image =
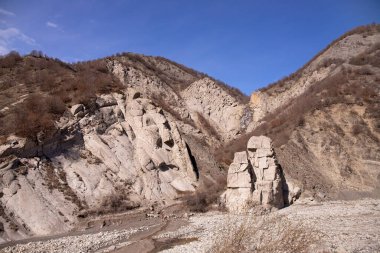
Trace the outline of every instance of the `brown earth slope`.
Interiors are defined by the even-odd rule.
[[[357,28],[342,36],[331,44],[297,72],[275,83],[252,94],[251,99],[251,106],[255,120],[246,134],[227,144],[225,149],[217,154],[220,159],[224,159],[227,163],[231,160],[233,152],[240,149],[251,135],[267,135],[273,139],[278,157],[288,180],[294,181],[306,191],[323,198],[328,197],[334,198],[338,197],[349,198],[364,196],[379,196],[380,162],[380,25],[371,25]]]

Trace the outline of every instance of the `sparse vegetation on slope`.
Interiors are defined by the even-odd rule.
[[[231,163],[234,153],[244,149],[249,138],[254,135],[267,135],[273,139],[275,147],[278,148],[287,143],[291,135],[297,128],[302,127],[305,123],[305,117],[317,110],[322,110],[336,104],[343,104],[348,108],[354,105],[359,105],[364,107],[366,112],[364,117],[369,118],[375,122],[374,131],[380,133],[380,120],[379,116],[376,112],[380,101],[380,76],[378,62],[380,59],[379,43],[376,43],[364,53],[351,59],[349,65],[340,66],[335,73],[318,82],[316,82],[309,88],[304,93],[268,114],[262,120],[262,124],[255,128],[252,132],[243,134],[236,139],[225,145],[223,149],[216,150],[216,158],[225,164]],[[359,31],[365,31],[377,28],[379,26],[371,26],[367,27],[359,28]],[[364,125],[356,126],[354,133],[358,134],[360,130],[364,131]],[[365,131],[374,141],[379,142],[378,138]],[[353,34],[351,32],[346,34]]]
[[[163,57],[145,56],[137,54],[131,53],[121,53],[114,56],[110,57],[110,59],[118,59],[118,57],[124,57],[132,62],[131,66],[136,67],[143,72],[148,75],[153,75],[158,77],[162,81],[168,85],[179,95],[181,91],[185,89],[192,83],[197,80],[207,77],[214,81],[225,91],[231,96],[235,98],[239,102],[243,104],[247,103],[249,101],[249,97],[241,92],[240,90],[210,76],[204,73],[195,70],[178,63],[172,61]],[[165,70],[158,67],[156,62],[163,62],[174,66],[178,68],[185,73],[192,77],[190,79],[184,80],[180,78],[173,75]]]
[[[305,115],[313,113],[316,110],[322,110],[334,104],[344,104],[348,107],[356,104],[366,107],[366,117],[372,118],[376,123],[374,130],[380,133],[380,119],[377,113],[380,90],[379,86],[373,85],[377,77],[371,75],[367,75],[368,72],[361,69],[349,69],[329,77],[314,85],[306,92],[292,101],[269,114],[263,118],[263,123],[251,132],[242,135],[236,139],[225,145],[225,149],[220,149],[216,151],[216,156],[219,161],[229,164],[233,158],[233,154],[238,151],[243,150],[249,138],[255,135],[267,135],[273,139],[275,147],[278,148],[289,140],[290,136],[297,127],[302,127],[305,123]],[[358,127],[354,132],[358,133]],[[375,137],[373,137],[375,141],[379,140]]]
[[[155,76],[173,89],[180,98],[180,91],[185,89],[189,84],[207,75],[161,57],[150,57],[129,53],[124,53],[103,59],[72,64],[65,63],[57,59],[49,58],[40,53],[34,53],[22,58],[16,51],[0,58],[0,73],[2,77],[0,81],[0,124],[0,136],[6,136],[13,132],[22,137],[36,138],[36,134],[42,131],[46,136],[55,131],[54,123],[62,114],[66,108],[74,104],[82,103],[90,110],[94,108],[94,102],[96,95],[123,90],[123,86],[120,82],[107,68],[107,61],[119,57],[125,57],[129,59],[131,66],[138,68],[149,76]],[[184,80],[171,75],[158,67],[150,59],[165,62],[174,66],[189,74],[192,78]],[[180,120],[188,121],[187,123],[194,125],[191,119],[183,119],[173,108],[177,104],[170,105],[160,96],[152,98],[167,111]],[[238,90],[218,81],[217,82],[220,86],[242,103],[247,101],[247,97]],[[14,125],[21,125],[17,130]]]
[[[288,89],[293,82],[300,78],[301,78],[302,74],[306,68],[320,56],[333,46],[338,42],[347,37],[351,35],[358,34],[362,35],[364,37],[375,34],[375,33],[380,32],[380,25],[376,24],[372,24],[368,25],[360,26],[349,31],[342,35],[338,38],[331,42],[327,47],[322,50],[317,54],[310,60],[299,69],[295,72],[283,78],[260,89],[261,92],[265,92],[269,94],[275,94],[285,89]],[[339,65],[343,62],[338,59],[329,59],[318,67],[326,67],[334,63]]]
[[[24,137],[35,138],[37,133],[42,132],[48,134],[55,130],[54,123],[71,104],[84,103],[90,110],[94,105],[94,100],[97,94],[107,93],[120,90],[122,86],[118,80],[108,72],[105,60],[98,60],[85,64],[76,64],[72,65],[64,63],[56,59],[40,56],[30,56],[21,57],[16,53],[11,53],[0,59],[0,71],[2,78],[0,85],[0,105],[3,109],[0,113],[0,135],[8,135],[13,132],[20,136]]]

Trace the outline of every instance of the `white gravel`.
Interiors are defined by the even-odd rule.
[[[365,253],[380,252],[380,200],[366,199],[354,201],[335,201],[320,203],[312,201],[296,204],[265,216],[243,215],[237,215],[215,212],[194,215],[189,218],[190,224],[184,226],[173,232],[169,232],[157,235],[153,238],[196,238],[197,240],[162,251],[166,253],[178,252],[183,253],[195,253],[210,252],[218,238],[227,238],[230,228],[240,224],[248,224],[252,231],[249,235],[249,244],[259,248],[260,243],[268,244],[275,242],[276,248],[270,252],[289,252],[289,247],[281,247],[283,238],[279,240],[279,234],[287,233],[289,227],[306,229],[312,237],[318,240],[310,245],[313,250],[308,252],[360,252]],[[120,230],[75,236],[68,236],[56,239],[19,244],[5,248],[0,252],[9,253],[19,253],[24,252],[45,253],[110,252],[116,249],[115,245],[121,245],[128,246],[131,242],[127,239],[133,234],[151,227],[142,227],[138,229]],[[307,234],[301,234],[300,237],[305,238],[305,242],[309,243]]]
[[[146,227],[142,227],[138,229],[123,230],[117,231],[111,231],[101,232],[93,234],[87,234],[76,236],[68,236],[60,238],[43,241],[31,242],[24,244],[20,244],[13,246],[7,247],[0,252],[9,253],[22,253],[26,252],[35,253],[81,253],[94,252],[102,248],[105,248],[110,246],[116,244],[121,241],[126,240],[133,234],[137,232],[148,228]]]
[[[312,231],[313,235],[320,240],[316,245],[312,245],[312,249],[327,252],[361,252],[365,253],[380,252],[380,200],[369,199],[350,201],[335,201],[319,203],[312,201],[297,204],[265,216],[259,217],[255,217],[244,215],[238,215],[211,213],[205,215],[201,213],[190,218],[191,225],[180,228],[178,231],[159,235],[160,237],[181,238],[198,238],[198,240],[184,245],[180,245],[164,251],[166,253],[171,253],[210,252],[214,242],[217,237],[226,233],[226,227],[249,222],[254,225],[261,221],[273,219],[273,229],[266,229],[265,231],[267,238],[276,238],[280,229],[286,228],[288,222],[296,227],[301,226]],[[277,252],[285,252],[285,246],[284,249],[279,248]]]

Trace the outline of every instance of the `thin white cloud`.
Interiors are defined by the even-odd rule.
[[[34,39],[26,35],[19,30],[19,29],[12,27],[13,28],[1,29],[0,30],[0,54],[3,55],[7,53],[12,50],[12,43],[15,41],[21,41],[29,45],[36,45],[36,43]]]
[[[10,52],[10,49],[4,46],[0,45],[0,55],[4,55]]]
[[[0,29],[0,40],[10,41],[10,40],[14,39],[18,39],[30,45],[35,45],[35,40],[32,38],[28,36],[23,33],[18,29],[13,27],[5,29]]]
[[[58,25],[57,24],[50,21],[47,21],[46,24],[46,26],[53,28],[58,28]]]
[[[8,11],[4,9],[0,8],[0,14],[8,16],[16,16],[15,13]]]

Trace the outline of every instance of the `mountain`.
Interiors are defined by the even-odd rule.
[[[217,185],[221,176],[219,165],[209,154],[211,147],[221,146],[224,140],[232,139],[240,129],[240,116],[244,111],[248,98],[239,91],[205,75],[163,58],[126,53],[88,62],[69,64],[35,53],[22,57],[14,52],[1,59],[0,164],[2,181],[1,186],[1,220],[5,231],[3,239],[16,239],[31,235],[51,234],[70,230],[85,216],[116,212],[153,205],[167,205],[178,202],[177,198],[192,192],[203,183]]]
[[[353,29],[333,42],[299,70],[279,81],[255,92],[251,95],[250,106],[253,112],[253,121],[245,135],[227,144],[225,149],[219,152],[218,156],[231,161],[233,152],[243,150],[249,136],[262,134],[271,137],[274,142],[276,153],[287,179],[302,187],[304,194],[316,195],[322,198],[356,198],[362,196],[380,196],[379,186],[380,174],[380,103],[380,25],[370,25]]]
[[[253,93],[250,98],[239,91],[209,76],[164,58],[125,53],[91,61],[68,64],[35,52],[23,57],[14,52],[0,59],[0,181],[1,197],[0,217],[3,240],[13,240],[36,235],[44,235],[71,230],[88,217],[134,209],[176,204],[188,196],[195,196],[208,205],[225,189],[227,173],[235,152],[246,150],[248,139],[254,135],[266,135],[272,139],[275,153],[287,183],[299,187],[302,191],[301,197],[311,196],[323,199],[352,198],[364,196],[379,196],[380,164],[380,105],[380,25],[369,25],[352,30],[335,41],[294,74]]]

